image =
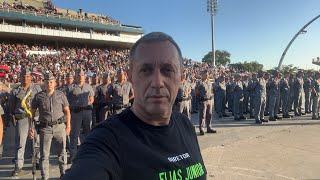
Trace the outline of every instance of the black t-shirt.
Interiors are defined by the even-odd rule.
[[[101,180],[103,179],[110,180],[181,180],[206,179],[206,170],[204,165],[196,135],[193,126],[187,117],[180,113],[173,112],[169,125],[163,126],[153,126],[145,123],[138,118],[130,109],[126,109],[125,111],[100,124],[93,129],[79,149],[71,167],[67,172],[63,179],[78,180]]]

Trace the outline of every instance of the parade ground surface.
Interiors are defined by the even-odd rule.
[[[320,120],[311,120],[311,115],[290,119],[280,120],[259,125],[255,124],[253,119],[241,121],[234,121],[232,117],[220,119],[214,117],[213,126],[219,132],[216,134],[207,134],[204,136],[198,136],[203,158],[207,169],[207,179],[227,180],[240,179],[246,180],[251,179],[273,179],[277,180],[298,179],[304,179],[309,180],[320,179]],[[10,175],[15,166],[12,164],[14,141],[13,127],[9,127],[6,133],[4,142],[6,147],[4,157],[0,162],[0,179],[13,179]],[[27,146],[26,163],[20,178],[15,179],[32,179],[29,148]],[[53,155],[51,157],[50,176],[57,180],[59,176],[58,172],[57,157]],[[192,114],[193,124],[198,125],[198,114]],[[40,171],[37,171],[37,179],[41,179]]]

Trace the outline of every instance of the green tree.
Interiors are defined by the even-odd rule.
[[[281,74],[282,73],[286,71],[290,73],[296,73],[298,71],[299,67],[294,66],[293,64],[288,64],[290,65],[282,65],[281,69],[280,70]],[[275,67],[271,70],[279,70],[277,69],[279,68]]]
[[[253,61],[249,62],[245,61],[243,63],[241,62],[236,63],[232,64],[229,64],[229,68],[232,68],[238,71],[257,72],[258,72],[258,71],[263,69],[263,65],[258,63],[257,61]]]
[[[230,63],[230,58],[231,54],[227,51],[223,50],[222,51],[218,50],[215,51],[216,59],[216,66],[219,67],[224,67]],[[203,57],[202,62],[205,62],[209,64],[212,64],[212,51],[209,52]]]

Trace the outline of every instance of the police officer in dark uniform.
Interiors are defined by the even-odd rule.
[[[40,114],[39,119],[40,122],[37,128],[40,133],[40,141],[41,167],[41,171],[42,179],[46,180],[49,179],[49,160],[51,144],[53,137],[57,143],[57,156],[58,154],[60,173],[61,177],[64,175],[67,168],[66,138],[66,135],[69,135],[70,131],[70,115],[69,104],[67,99],[64,93],[58,90],[55,90],[56,83],[55,82],[55,78],[52,73],[46,73],[44,80],[45,80],[44,84],[45,90],[36,94],[32,102],[32,113],[34,117],[36,109],[39,109]],[[30,134],[31,138],[35,130],[31,129]]]
[[[125,72],[120,68],[117,72],[117,81],[109,86],[106,96],[108,101],[112,103],[112,106],[113,110],[112,114],[119,114],[123,110],[128,107],[129,107],[129,101],[134,98],[133,90],[131,84],[127,81],[126,80]]]
[[[319,119],[319,110],[320,108],[319,103],[320,87],[320,72],[316,72],[315,75],[314,79],[313,79],[311,84],[312,100],[312,119],[315,120]]]
[[[68,87],[67,94],[68,101],[70,105],[71,115],[71,124],[70,141],[70,145],[69,149],[70,153],[71,162],[76,153],[78,143],[78,139],[80,135],[80,130],[82,125],[83,131],[83,138],[85,138],[89,132],[91,128],[92,122],[92,105],[94,101],[94,92],[91,85],[85,83],[85,77],[83,69],[76,69],[75,82]]]
[[[9,106],[10,114],[14,116],[17,121],[15,128],[15,141],[16,145],[15,160],[15,169],[12,174],[12,176],[19,176],[22,170],[24,164],[24,160],[25,148],[27,140],[29,128],[29,124],[28,117],[25,110],[22,106],[21,103],[23,99],[30,90],[31,93],[27,100],[26,104],[29,105],[36,93],[42,91],[41,87],[32,83],[32,78],[30,69],[23,69],[21,72],[21,85],[15,88],[11,92],[9,102]],[[37,149],[37,168],[39,168],[39,162],[40,154],[38,149]],[[39,148],[39,139],[37,135],[35,135],[36,139],[35,138],[35,142],[36,147]]]
[[[99,123],[103,121],[108,118],[108,115],[111,114],[111,108],[110,104],[107,100],[106,94],[110,85],[110,77],[109,73],[104,73],[103,75],[102,84],[99,85],[96,90],[96,100],[94,100],[98,102],[98,107],[96,113],[97,113],[97,117],[100,117],[98,118],[97,119],[97,123]]]
[[[216,107],[219,117],[219,118],[226,117],[230,117],[226,114],[225,110],[226,106],[226,89],[225,78],[224,76],[220,76],[215,84],[214,91],[215,89],[215,93],[217,96],[217,102]]]
[[[99,120],[99,115],[100,114],[96,113],[98,108],[98,102],[95,98],[95,100],[93,104],[93,108],[92,112],[93,110],[92,117],[92,127],[94,127],[96,125],[97,121],[98,118]],[[97,88],[99,85],[99,77],[95,72],[92,76],[91,85],[94,91],[95,97],[97,96]]]

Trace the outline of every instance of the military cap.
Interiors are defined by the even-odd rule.
[[[109,77],[109,73],[105,72],[103,75],[103,78],[108,78]]]
[[[67,73],[66,76],[66,78],[69,78],[74,76],[74,73]]]
[[[31,73],[30,69],[28,68],[24,68],[23,70],[22,68],[21,75],[30,75]]]
[[[79,70],[78,68],[75,72],[75,74],[79,74],[84,73],[83,69],[81,67]]]
[[[51,80],[55,79],[54,75],[50,72],[46,72],[44,76],[44,80]]]
[[[95,72],[92,76],[92,78],[98,78],[98,76]]]

